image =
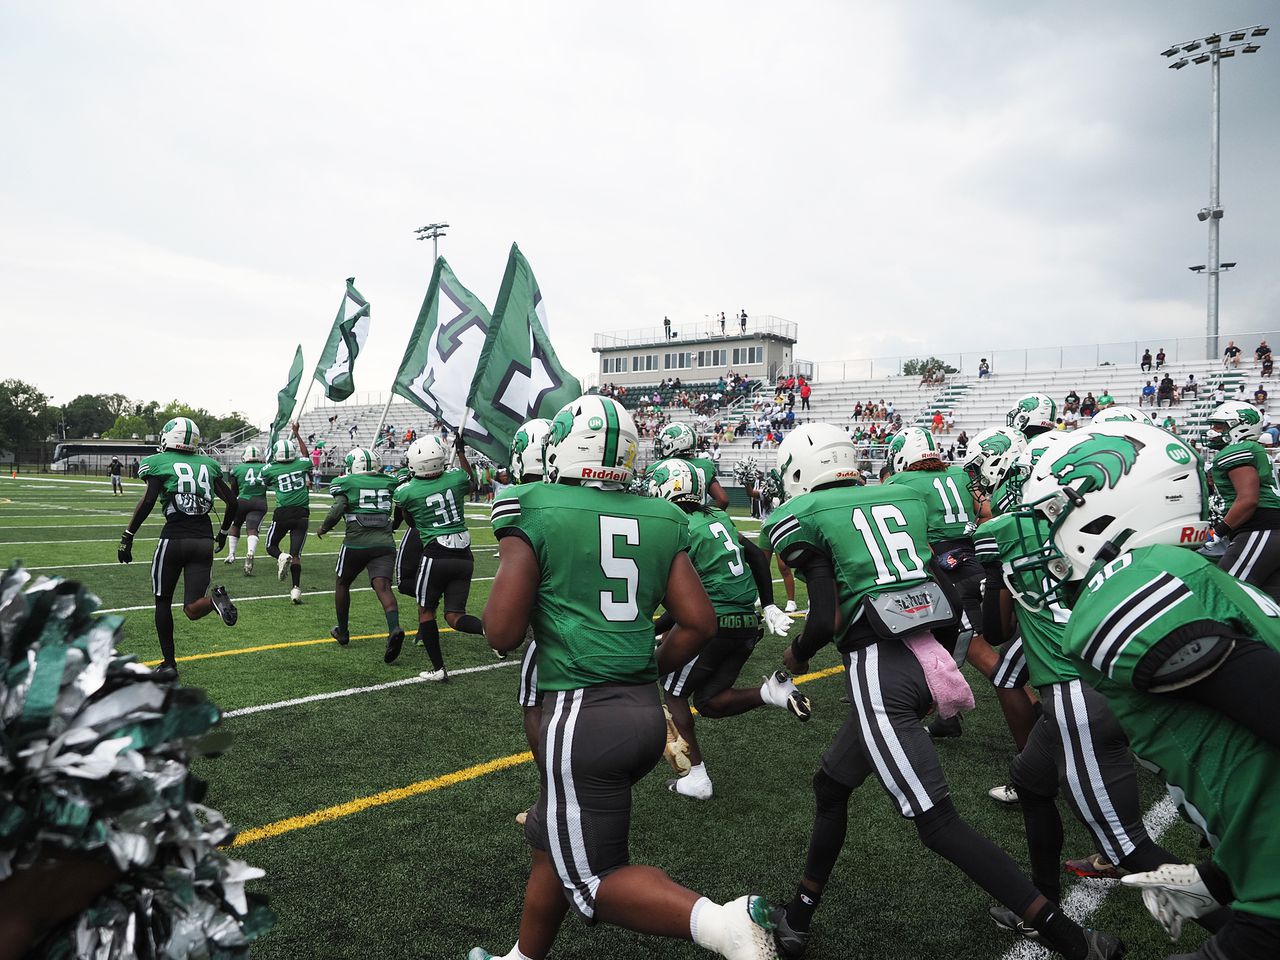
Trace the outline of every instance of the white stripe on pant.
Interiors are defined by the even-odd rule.
[[[153,557],[152,569],[153,595],[157,597],[162,596],[162,583],[164,559],[170,541],[166,539],[160,539]]]
[[[933,803],[910,763],[885,708],[879,673],[879,652],[875,644],[850,655],[850,673],[853,690],[853,707],[857,711],[863,736],[863,746],[880,775],[881,782],[897,802],[901,813],[910,818],[932,809]],[[876,740],[872,726],[873,718],[876,729],[884,739],[889,755],[884,754]],[[894,771],[899,774],[911,794],[904,792]],[[869,702],[873,716],[869,716],[863,700],[864,695]]]
[[[570,890],[575,903],[584,917],[594,918],[594,901],[601,880],[592,874],[587,858],[579,808],[573,783],[572,760],[572,742],[584,690],[580,690],[558,692],[548,730],[545,759],[547,787],[546,829],[549,849],[556,871],[565,887]],[[565,820],[566,835],[562,837],[559,823],[562,812]],[[563,718],[563,733],[557,733]],[[558,778],[563,784],[563,789],[557,782]]]

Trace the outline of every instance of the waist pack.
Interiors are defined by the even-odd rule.
[[[442,547],[449,549],[464,549],[470,547],[471,543],[470,532],[462,532],[459,533],[441,535],[434,541]]]
[[[861,604],[861,612],[876,635],[882,639],[903,638],[922,631],[955,626],[959,620],[954,607],[942,587],[934,581],[923,581],[914,585],[864,598]]]

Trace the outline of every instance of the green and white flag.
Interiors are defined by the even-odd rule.
[[[452,429],[459,430],[467,416],[467,396],[491,322],[489,311],[477,297],[460,284],[444,259],[440,257],[436,262],[426,296],[407,346],[392,391],[432,414]],[[493,438],[471,418],[465,436],[478,449],[483,449]]]
[[[354,287],[354,278],[347,278],[346,291],[314,374],[314,379],[322,383],[327,400],[338,402],[345,400],[354,392],[353,369],[355,361],[368,336],[370,321],[370,305]],[[347,316],[348,302],[355,308],[352,314]]]
[[[297,391],[303,376],[304,364],[302,348],[300,344],[296,350],[285,387],[278,391],[278,401],[277,412],[272,424],[269,443],[274,444],[279,438],[282,430],[289,425],[295,407]]]
[[[565,404],[581,396],[581,384],[560,365],[545,330],[546,319],[545,306],[530,265],[513,242],[506,271],[467,402],[474,420],[492,437],[487,445],[472,442],[475,447],[499,464],[508,462],[511,440],[524,422],[535,417],[552,417]]]

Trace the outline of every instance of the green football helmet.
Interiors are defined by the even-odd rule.
[[[670,423],[659,434],[655,441],[655,451],[657,456],[661,458],[690,455],[697,449],[697,436],[695,432],[687,423]]]
[[[684,460],[676,458],[667,460],[655,465],[648,478],[649,496],[665,499],[678,504],[690,503],[694,505],[701,505],[704,500],[704,493],[700,474]]]
[[[242,462],[262,462],[263,458],[262,451],[258,446],[250,444],[245,447],[242,454]]]
[[[159,450],[166,452],[171,451],[194,452],[198,449],[201,437],[199,428],[194,421],[186,417],[176,417],[166,422],[160,433],[159,444]]]
[[[1008,426],[1019,431],[1029,438],[1055,428],[1057,415],[1056,402],[1044,394],[1034,393],[1022,397],[1006,415]]]
[[[1221,449],[1231,444],[1251,440],[1257,441],[1262,432],[1262,419],[1260,411],[1251,404],[1243,401],[1228,401],[1221,404],[1208,415],[1207,422],[1206,445],[1212,449]]]
[[[299,454],[298,448],[292,440],[286,439],[280,439],[273,444],[271,450],[271,458],[273,462],[280,463],[288,463],[298,458]]]
[[[974,492],[989,496],[999,485],[1014,466],[1027,447],[1027,440],[1021,432],[1007,426],[997,426],[981,431],[972,441],[962,465],[970,477],[970,489]]]
[[[534,418],[526,422],[518,429],[511,442],[510,468],[513,482],[522,483],[524,477],[531,476],[541,478],[544,474],[544,447],[551,430],[551,421],[546,418]]]
[[[380,471],[380,466],[377,456],[370,450],[360,447],[356,447],[349,451],[344,460],[345,471],[348,475],[371,474]]]

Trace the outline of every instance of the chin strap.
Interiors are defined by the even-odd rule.
[[[1121,548],[1134,533],[1131,528],[1123,531],[1114,539],[1105,543],[1098,551],[1093,562],[1087,571],[1082,582],[1088,584],[1102,568],[1120,556],[1122,552]]]

